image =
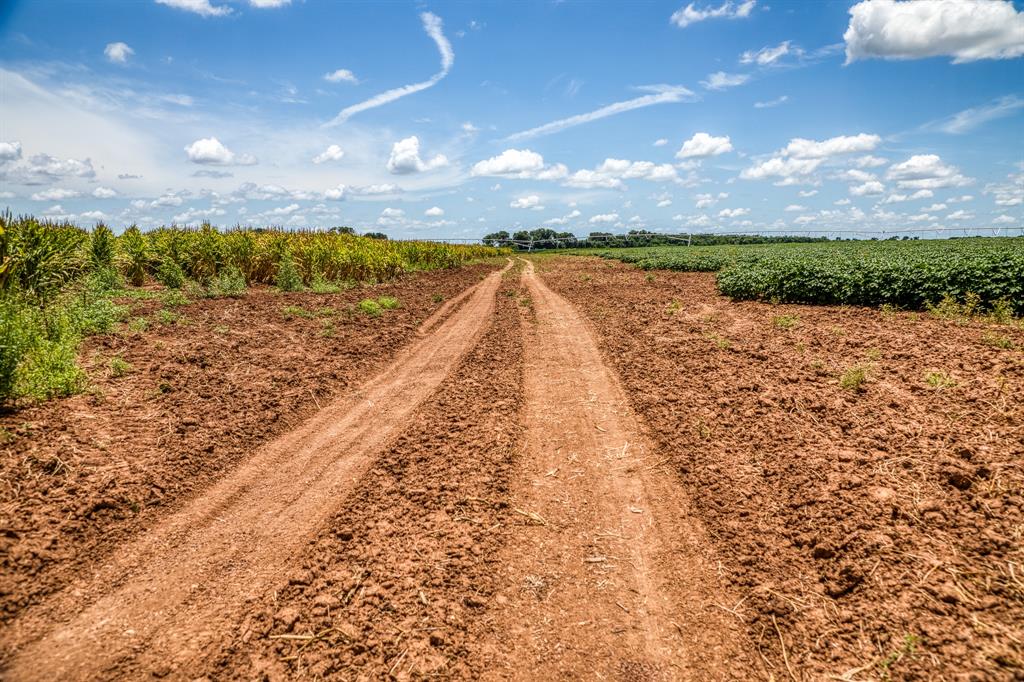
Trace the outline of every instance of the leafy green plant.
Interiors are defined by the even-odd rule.
[[[941,389],[956,386],[956,381],[945,372],[937,370],[926,372],[925,376],[925,380],[932,388]]]
[[[379,317],[382,313],[382,308],[378,302],[371,299],[365,299],[360,301],[357,307],[359,311],[370,317]]]
[[[276,285],[279,290],[285,292],[295,292],[303,290],[303,282],[291,253],[286,251],[282,256],[278,264],[276,279]]]
[[[1008,337],[994,332],[987,332],[982,335],[982,342],[990,346],[1003,349],[1014,349],[1014,342]]]
[[[397,298],[386,296],[382,296],[377,299],[378,306],[385,310],[392,310],[400,307],[400,303]]]
[[[797,316],[791,315],[780,315],[773,317],[773,324],[776,328],[785,330],[792,328],[798,324],[798,320]]]
[[[178,263],[174,260],[170,258],[164,258],[161,262],[155,274],[155,279],[164,286],[170,289],[180,289],[185,282],[186,278],[184,272]]]
[[[241,271],[235,265],[228,265],[223,269],[210,286],[209,295],[216,297],[227,297],[238,298],[244,296],[246,292],[246,283],[245,278]]]
[[[282,315],[287,321],[296,317],[310,319],[316,315],[311,311],[305,309],[300,306],[289,305],[282,307]]]
[[[148,242],[137,226],[133,224],[125,230],[118,241],[122,256],[122,267],[125,277],[131,285],[137,287],[142,286],[145,282],[150,259],[150,251]]]

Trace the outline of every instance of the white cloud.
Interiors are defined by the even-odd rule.
[[[591,217],[588,221],[591,224],[613,223],[619,220],[619,213],[611,213],[609,214],[598,214]]]
[[[568,175],[568,169],[562,164],[545,165],[543,157],[539,154],[530,150],[507,149],[499,155],[476,163],[471,170],[471,174],[475,176],[493,176],[523,179],[556,180],[564,178]],[[500,183],[490,189],[495,190],[500,189]]]
[[[449,161],[443,154],[436,154],[432,159],[425,161],[420,158],[420,142],[417,136],[411,136],[394,143],[387,165],[388,171],[394,174],[409,174],[423,172],[448,165]]]
[[[404,210],[389,207],[382,210],[380,216],[386,218],[400,218],[404,216]]]
[[[838,200],[837,200],[833,203],[838,206],[844,206],[849,205],[851,204],[851,200],[847,198],[843,198]]]
[[[589,169],[582,169],[572,174],[566,181],[567,186],[583,189],[622,189],[624,186],[621,179]]]
[[[934,195],[931,190],[923,189],[908,195],[906,194],[893,193],[886,197],[881,203],[884,204],[888,204],[897,203],[921,199],[932,198]]]
[[[987,195],[992,195],[996,205],[1004,207],[1017,206],[1024,204],[1024,173],[1009,174],[1009,182],[1003,183],[991,183],[985,186],[983,192]],[[949,199],[950,202],[970,200],[973,197],[962,197],[958,199]]]
[[[917,59],[940,56],[953,56],[953,63],[963,63],[983,59],[1008,59],[1024,55],[1024,12],[1018,12],[1010,0],[916,0],[912,2],[899,2],[892,0],[865,0],[850,8],[850,23],[844,35],[847,63],[860,59],[878,58],[889,59]]]
[[[270,9],[283,7],[290,4],[292,0],[248,0],[251,7],[262,9]]]
[[[215,137],[198,139],[185,147],[188,160],[196,164],[213,165],[252,165],[256,163],[256,159],[249,155],[237,155],[225,146]]]
[[[658,147],[665,146],[668,144],[669,140],[666,138],[658,138],[653,144],[653,146]]]
[[[561,119],[533,128],[510,135],[507,140],[520,140],[558,132],[565,129],[633,110],[659,104],[681,102],[693,97],[693,92],[683,86],[667,85],[655,85],[641,86],[635,89],[651,93],[637,98],[611,104],[594,111]]]
[[[745,64],[756,64],[762,66],[768,66],[773,64],[791,52],[797,55],[803,51],[798,48],[790,49],[791,41],[785,41],[774,47],[765,47],[755,51],[747,51],[742,54],[740,58],[740,63]]]
[[[511,208],[540,210],[544,208],[538,195],[529,195],[514,199],[509,205]]]
[[[956,167],[944,163],[938,155],[930,154],[928,155],[915,155],[903,162],[890,166],[886,176],[888,180],[895,181],[898,187],[902,189],[936,189],[959,186],[970,184],[972,180],[962,175]]]
[[[108,199],[116,197],[118,193],[114,189],[102,186],[97,188],[92,192],[92,196],[98,199]]]
[[[715,137],[703,132],[698,132],[685,142],[674,157],[679,159],[694,158],[702,158],[719,155],[734,150],[729,136]]]
[[[442,19],[430,12],[423,12],[420,16],[424,29],[430,38],[435,42],[441,57],[441,70],[425,81],[404,86],[385,91],[359,103],[346,107],[327,125],[340,125],[357,113],[381,106],[406,96],[431,88],[447,76],[454,62],[454,53],[450,43],[443,33],[442,28]]]
[[[231,13],[231,8],[226,6],[212,6],[208,0],[156,0],[157,3],[171,7],[195,13],[205,17],[224,16]]]
[[[125,64],[130,56],[134,54],[134,50],[123,42],[116,42],[107,44],[104,50],[104,54],[108,60],[114,63]]]
[[[35,201],[58,201],[81,196],[80,192],[73,190],[61,188],[53,188],[32,194],[31,199]]]
[[[207,220],[211,218],[225,215],[227,213],[223,209],[215,208],[206,209],[190,208],[183,212],[173,216],[174,223],[184,223],[186,224],[195,222],[199,220]]]
[[[959,112],[933,126],[925,127],[934,127],[943,132],[950,134],[961,134],[969,132],[983,124],[993,120],[1010,116],[1024,108],[1024,100],[1013,95],[1002,97],[986,105],[970,108]]]
[[[322,152],[314,157],[313,157],[312,162],[319,165],[328,162],[339,161],[344,157],[345,153],[337,144],[331,144]]]
[[[20,159],[22,156],[22,147],[21,143],[17,141],[11,142],[0,142],[0,164]]]
[[[439,217],[444,215],[445,211],[441,208],[437,206],[433,206],[425,211],[424,214],[425,216],[434,217]]]
[[[579,217],[582,213],[578,210],[574,209],[573,211],[559,218],[554,218],[544,221],[544,224],[549,225],[567,225],[573,220]]]
[[[881,194],[886,190],[882,183],[876,180],[871,180],[859,185],[851,186],[849,189],[850,194],[857,196],[869,196]]]
[[[745,216],[750,214],[750,208],[736,208],[734,209],[723,209],[718,213],[718,217],[723,218],[735,218]]]
[[[659,201],[656,205],[658,208],[662,208],[666,207],[671,206],[673,202],[672,201],[671,199],[663,199]]]
[[[690,25],[710,19],[739,19],[749,17],[756,4],[756,0],[744,0],[735,4],[732,0],[727,0],[717,7],[707,6],[703,8],[699,8],[692,2],[673,13],[670,18],[670,22],[680,28],[684,28]]]
[[[956,221],[973,219],[974,217],[973,213],[960,209],[945,216],[945,220],[956,220]]]
[[[608,158],[594,170],[586,169],[577,171],[569,176],[564,183],[566,186],[587,189],[601,188],[610,189],[624,189],[623,179],[641,179],[653,182],[679,182],[678,174],[674,166],[670,164],[658,164],[648,161],[634,161],[619,159]]]
[[[754,107],[760,109],[767,108],[771,108],[779,105],[785,103],[789,99],[788,95],[783,95],[773,100],[755,102]]]
[[[338,69],[323,76],[324,80],[334,83],[345,82],[353,84],[358,84],[358,79],[352,71],[347,69]]]
[[[1005,214],[1002,214],[992,219],[992,224],[1014,224],[1019,222],[1019,219],[1010,216]]]
[[[941,211],[947,209],[947,203],[935,203],[931,205],[920,210],[927,213]]]
[[[802,190],[798,192],[798,195],[803,198],[812,197],[819,193],[817,189],[810,190]]]
[[[462,123],[460,127],[463,132],[469,135],[473,135],[481,130],[471,122],[467,121]]]
[[[795,212],[806,211],[807,207],[800,205],[796,204],[792,204],[785,207],[784,211],[789,212]]]
[[[811,175],[824,161],[820,158],[813,158],[807,159],[774,157],[743,170],[740,174],[740,178],[756,180],[774,178],[779,178],[787,184],[792,184],[798,179]]]
[[[870,155],[866,155],[853,160],[853,164],[860,168],[869,168],[882,166],[889,162],[887,159]]]
[[[720,90],[745,84],[751,77],[747,74],[731,74],[721,71],[710,73],[706,80],[701,81],[701,85],[707,89],[712,90]]]
[[[881,142],[881,138],[877,135],[862,133],[854,136],[839,136],[820,141],[798,138],[791,139],[783,154],[796,158],[805,159],[819,159],[842,154],[871,151],[875,149]]]

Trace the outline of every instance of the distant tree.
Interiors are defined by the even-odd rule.
[[[373,239],[384,240],[388,240],[388,236],[381,232],[368,232],[362,236]]]
[[[346,226],[336,226],[328,229],[329,232],[337,234],[342,234],[355,235],[356,233],[354,228]]]
[[[500,246],[510,238],[508,231],[499,231],[484,236],[482,241],[485,245],[492,246]]]

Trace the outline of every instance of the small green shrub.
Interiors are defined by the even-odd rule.
[[[382,296],[377,299],[378,304],[382,309],[389,310],[400,308],[400,303],[397,298],[386,296]]]
[[[233,265],[229,265],[220,272],[211,285],[209,291],[209,295],[215,297],[224,297],[239,298],[245,295],[246,291],[246,280],[240,269]]]
[[[285,251],[278,263],[276,278],[276,285],[279,290],[283,292],[295,292],[303,290],[303,281],[292,256],[289,251]]]
[[[990,346],[1003,349],[1014,349],[1014,342],[1007,336],[998,334],[994,332],[987,332],[982,335],[982,342]]]
[[[776,328],[783,329],[788,329],[792,328],[798,324],[798,317],[791,315],[780,315],[773,318],[773,324]]]
[[[307,310],[299,306],[290,305],[282,307],[282,314],[285,319],[288,320],[298,317],[309,319],[313,318],[316,315],[311,311]]]
[[[180,289],[184,284],[186,279],[184,272],[178,263],[172,259],[168,258],[164,258],[161,262],[155,275],[157,281],[169,289]]]
[[[941,389],[956,386],[956,381],[945,372],[936,370],[927,372],[925,376],[925,380],[932,388]]]

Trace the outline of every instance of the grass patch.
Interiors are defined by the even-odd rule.
[[[386,296],[382,296],[377,299],[378,304],[382,309],[389,310],[400,308],[400,303],[397,298]]]
[[[128,373],[133,369],[132,365],[119,356],[114,356],[109,363],[110,376],[114,378],[118,378],[122,377]]]
[[[858,392],[864,390],[864,385],[867,378],[867,369],[862,366],[856,366],[848,369],[842,374],[839,380],[839,384],[842,389]]]
[[[370,299],[364,299],[357,304],[358,311],[370,317],[379,317],[382,313],[382,308],[377,301]]]
[[[281,311],[283,316],[287,321],[297,317],[299,318],[312,319],[316,314],[312,311],[307,310],[299,306],[290,305],[282,307]]]
[[[773,318],[772,323],[776,328],[786,330],[797,326],[799,321],[797,316],[791,315],[779,315],[774,317]]]
[[[945,372],[937,370],[926,372],[925,377],[926,383],[933,388],[938,389],[942,389],[952,387],[957,385],[957,382]]]
[[[1013,342],[1009,337],[990,331],[983,334],[981,338],[983,344],[997,348],[1010,350],[1015,347]]]

